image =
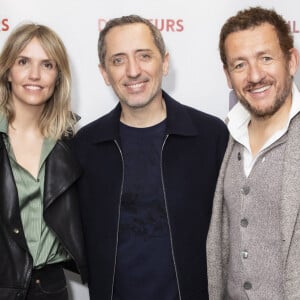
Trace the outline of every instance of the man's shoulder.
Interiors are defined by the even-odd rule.
[[[214,115],[203,111],[193,107],[186,105],[184,105],[186,109],[192,117],[199,121],[208,122],[219,124],[223,125],[221,126],[226,126],[223,120],[222,120],[218,117]]]
[[[117,107],[112,110],[106,114],[88,123],[82,127],[81,127],[76,135],[77,137],[83,135],[88,136],[101,133],[104,130],[111,130],[112,128],[119,119],[118,107]]]
[[[97,130],[97,128],[105,125],[107,117],[110,114],[106,114],[86,124],[80,128],[79,132],[94,132],[92,131]]]
[[[222,129],[226,131],[227,131],[227,127],[224,121],[222,120],[218,117],[212,114],[203,111],[191,106],[180,103],[176,101],[176,102],[178,106],[178,110],[181,110],[181,113],[185,113],[196,126],[196,127],[200,127],[199,126],[203,129],[203,127]]]
[[[171,132],[190,134],[194,134],[198,135],[202,137],[211,136],[218,137],[222,136],[227,137],[228,133],[226,123],[216,116],[205,112],[198,109],[182,103],[174,99],[164,92],[163,96],[165,100],[167,108],[168,128]]]
[[[192,121],[196,122],[200,124],[206,123],[207,124],[214,124],[217,126],[226,127],[224,121],[219,118],[218,117],[191,106],[182,103],[174,99],[164,92],[164,96],[169,105],[168,105],[171,111],[172,112],[176,112],[181,114],[185,114],[187,116],[192,119]]]

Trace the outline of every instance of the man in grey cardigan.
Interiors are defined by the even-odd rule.
[[[300,299],[300,118],[300,95],[292,79],[298,68],[298,51],[294,48],[292,35],[289,27],[285,20],[273,10],[255,7],[237,12],[235,16],[229,18],[223,26],[220,35],[219,49],[229,87],[233,89],[239,101],[228,114],[227,123],[231,136],[220,172],[215,195],[213,211],[207,242],[208,277],[210,299],[216,300],[271,299]]]

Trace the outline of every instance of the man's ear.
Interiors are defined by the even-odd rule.
[[[111,85],[108,74],[107,73],[105,69],[105,67],[104,67],[100,64],[99,63],[98,67],[101,74],[106,84],[106,85],[110,86]]]
[[[163,60],[163,74],[165,77],[168,73],[169,69],[169,53],[167,52],[164,57]]]
[[[223,69],[226,76],[228,86],[231,90],[233,88],[232,85],[230,75],[226,66],[224,66]]]
[[[294,76],[296,73],[298,69],[299,63],[299,53],[297,49],[296,48],[292,48],[288,51],[290,52],[289,67],[289,72],[291,76]]]

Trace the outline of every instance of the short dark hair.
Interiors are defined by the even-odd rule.
[[[225,41],[227,37],[230,33],[236,32],[259,26],[265,23],[268,23],[273,26],[275,30],[279,40],[280,47],[284,54],[289,60],[290,54],[289,50],[294,47],[293,35],[292,35],[289,24],[285,21],[286,20],[273,9],[265,9],[261,7],[257,6],[258,7],[251,7],[244,10],[240,10],[235,16],[231,17],[226,21],[221,30],[219,38],[219,50],[221,59],[225,68],[227,67],[227,62],[225,50]]]
[[[165,44],[163,38],[159,29],[148,20],[140,16],[136,15],[129,15],[127,16],[123,16],[119,18],[115,18],[108,21],[105,26],[103,30],[100,32],[98,42],[98,54],[100,63],[104,68],[105,66],[106,46],[105,42],[105,38],[107,34],[112,28],[125,25],[139,23],[145,24],[149,29],[153,37],[155,44],[163,58],[166,52]]]

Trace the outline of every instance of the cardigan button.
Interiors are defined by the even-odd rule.
[[[240,223],[242,227],[247,227],[248,225],[248,220],[245,218],[241,219],[241,222]]]
[[[248,195],[250,191],[250,187],[248,186],[244,186],[241,190],[242,194],[247,195]]]
[[[252,284],[250,282],[246,281],[246,283],[245,281],[243,286],[245,290],[249,290],[252,289]]]
[[[241,154],[242,153],[238,152],[238,159],[240,162],[241,158]]]
[[[247,259],[248,257],[248,252],[249,251],[245,250],[241,252],[242,256],[243,259]]]

